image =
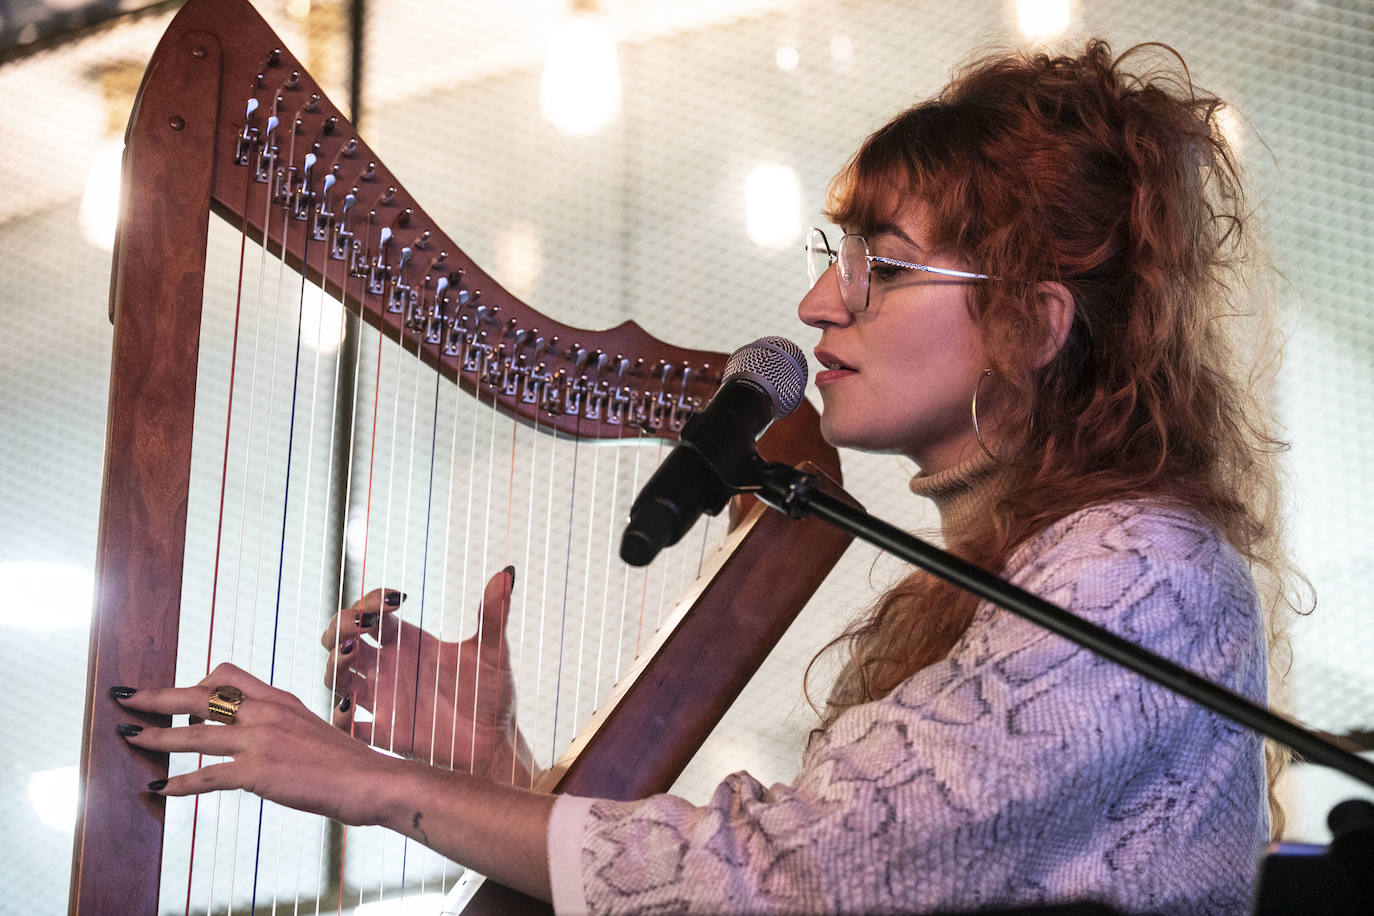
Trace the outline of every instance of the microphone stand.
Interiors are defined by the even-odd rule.
[[[870,515],[862,509],[822,490],[818,477],[779,463],[761,462],[755,467],[757,480],[740,488],[795,519],[813,515],[957,586],[1070,640],[1203,706],[1291,748],[1307,760],[1334,768],[1374,788],[1374,764],[1230,691],[998,577]]]

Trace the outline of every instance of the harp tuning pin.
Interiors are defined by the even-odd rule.
[[[430,237],[430,230],[423,230],[416,238],[412,244],[412,247],[423,250],[428,247],[428,241]]]
[[[398,216],[397,221],[398,225],[404,226],[409,224],[413,212],[411,208],[405,208]]]
[[[548,341],[543,336],[536,336],[534,343],[534,352],[536,355],[543,352],[548,347]],[[537,329],[534,329],[533,333],[537,334]]]
[[[342,154],[346,156],[350,156],[355,155],[358,143],[357,138],[351,138],[343,145]]]
[[[331,135],[337,127],[338,120],[338,116],[330,116],[323,122],[322,131],[325,135]]]
[[[250,97],[246,102],[245,121],[251,120],[252,116],[259,106],[258,100],[254,97]]]
[[[435,292],[436,300],[442,297],[448,287],[449,282],[447,277],[440,277],[436,283],[435,288]]]
[[[447,251],[440,251],[433,260],[432,266],[437,267],[443,264],[447,258]]]
[[[610,355],[599,349],[595,353],[595,367],[597,372],[601,372],[610,360]]]
[[[381,203],[386,204],[390,204],[393,200],[395,195],[396,189],[395,187],[388,187],[381,197]]]
[[[255,76],[253,88],[258,89],[263,87],[265,80],[265,74],[259,73]]]
[[[298,114],[293,122],[293,133],[299,134],[301,131],[303,120]]]
[[[318,93],[312,93],[305,104],[304,109],[308,111],[312,112],[317,111],[320,97]]]
[[[412,256],[412,249],[408,247],[403,247],[401,251],[399,264],[402,269],[407,264],[408,264]]]
[[[369,162],[359,179],[365,181],[370,181],[375,178],[376,162]]]
[[[279,47],[270,51],[267,60],[267,66],[275,67],[279,65],[282,51]]]
[[[299,85],[300,72],[293,70],[287,78],[284,84],[286,88],[293,89]]]
[[[617,355],[616,359],[617,367],[617,375],[622,378],[630,365],[630,360],[622,355]]]
[[[384,248],[388,244],[392,237],[392,230],[388,227],[383,227],[380,232],[379,241],[379,247]]]
[[[585,366],[588,358],[588,353],[586,349],[582,347],[578,343],[574,343],[572,349],[572,354],[574,358],[574,364],[579,371]]]

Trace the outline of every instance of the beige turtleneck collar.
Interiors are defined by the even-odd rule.
[[[909,487],[914,494],[931,499],[935,504],[940,516],[943,541],[948,545],[953,542],[955,534],[980,527],[977,522],[986,518],[996,500],[995,488],[989,485],[998,464],[990,457],[980,451],[973,458],[934,474],[919,473],[911,479]]]

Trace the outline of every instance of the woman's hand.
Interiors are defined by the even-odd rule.
[[[127,709],[170,716],[187,715],[202,719],[210,715],[212,693],[225,694],[224,688],[236,688],[242,695],[231,715],[221,708],[220,724],[201,723],[165,728],[122,724],[118,730],[132,747],[161,752],[188,752],[233,758],[149,784],[148,789],[165,796],[182,796],[223,789],[245,789],[270,801],[354,825],[380,825],[395,830],[506,884],[546,900],[550,899],[547,835],[553,797],[382,754],[310,712],[295,696],[266,684],[232,664],[222,664],[196,686],[183,688],[111,688],[111,695]]]
[[[392,589],[376,589],[336,616],[320,639],[330,653],[325,672],[325,683],[338,698],[333,715],[333,725],[377,747],[453,769],[472,772],[500,782],[529,785],[531,756],[516,728],[514,685],[504,630],[509,613],[515,570],[511,566],[489,579],[483,595],[477,633],[460,643],[440,640],[397,615],[403,595]],[[356,721],[355,714],[360,707],[372,713],[372,722]]]
[[[351,825],[376,823],[379,815],[371,787],[399,762],[340,732],[311,712],[296,696],[266,684],[236,666],[223,663],[195,687],[139,689],[123,697],[128,688],[116,688],[115,696],[125,708],[172,716],[183,714],[205,719],[212,691],[225,686],[239,689],[243,696],[229,725],[201,723],[169,728],[121,726],[121,731],[130,745],[154,751],[196,753],[234,758],[166,779],[165,785],[151,784],[149,788],[166,796],[181,796],[222,789],[244,789],[283,805],[323,815]]]

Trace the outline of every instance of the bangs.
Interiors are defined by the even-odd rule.
[[[866,234],[883,225],[894,223],[898,214],[913,198],[926,206],[934,246],[956,248],[968,240],[957,214],[968,211],[960,190],[968,187],[972,164],[966,155],[961,167],[950,140],[958,135],[947,103],[931,102],[908,109],[870,137],[829,184],[823,216],[846,231]]]

